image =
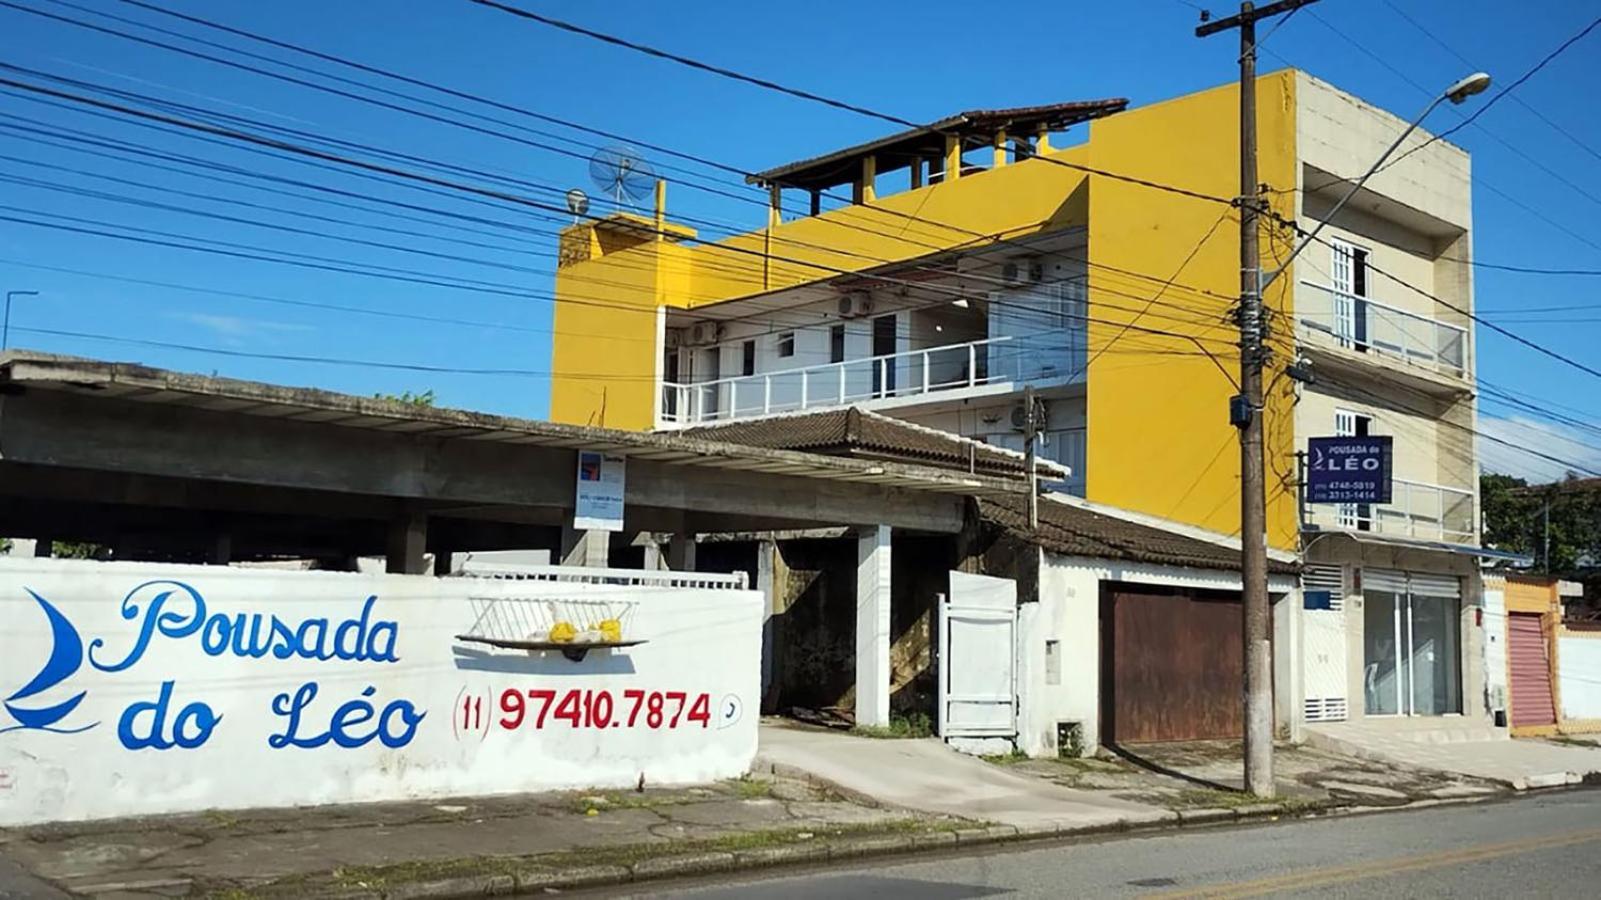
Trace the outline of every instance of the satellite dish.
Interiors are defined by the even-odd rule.
[[[580,189],[575,188],[568,191],[565,196],[567,207],[574,217],[575,223],[589,211],[589,197]]]
[[[591,157],[589,169],[591,178],[596,185],[614,198],[617,207],[620,211],[627,202],[639,202],[651,195],[655,188],[656,176],[651,168],[637,151],[625,145],[613,145],[599,150]]]

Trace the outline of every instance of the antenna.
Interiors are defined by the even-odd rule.
[[[636,150],[625,145],[612,145],[599,150],[591,157],[589,169],[592,180],[596,185],[613,197],[618,211],[622,211],[627,201],[638,202],[651,195],[654,189],[656,177],[650,166]]]
[[[579,188],[569,189],[565,196],[567,207],[574,217],[574,225],[589,211],[589,199],[586,193]]]

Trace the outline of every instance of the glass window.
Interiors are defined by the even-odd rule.
[[[845,358],[845,350],[846,328],[842,323],[831,327],[830,332],[830,363],[837,363],[843,362]]]
[[[795,336],[794,332],[785,332],[778,335],[776,344],[778,357],[783,358],[793,357],[795,353]]]
[[[753,340],[746,340],[742,346],[742,376],[749,376],[754,375],[755,370],[756,352],[756,342]]]

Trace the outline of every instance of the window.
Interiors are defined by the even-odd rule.
[[[742,367],[741,371],[743,376],[752,376],[755,372],[756,350],[756,342],[753,340],[746,340],[742,346]]]
[[[1368,288],[1368,250],[1337,239],[1330,242],[1331,254],[1330,286],[1334,292],[1334,324],[1336,336],[1345,344],[1360,352],[1366,352],[1368,348],[1369,307],[1366,301]]]
[[[830,363],[842,363],[845,359],[845,346],[846,330],[845,325],[840,324],[830,327]]]
[[[1352,436],[1365,437],[1373,434],[1373,420],[1371,416],[1346,410],[1335,410],[1335,435],[1340,436]],[[1341,504],[1338,508],[1339,523],[1341,527],[1365,531],[1373,530],[1373,510],[1371,504]]]
[[[795,355],[795,332],[785,332],[778,335],[776,344],[777,350],[777,356],[781,358],[789,358]]]

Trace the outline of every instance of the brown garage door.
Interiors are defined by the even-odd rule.
[[[1243,736],[1242,609],[1238,593],[1182,590],[1130,585],[1114,585],[1103,599],[1102,632],[1102,730],[1112,743],[1127,743],[1236,738]]]
[[[1510,657],[1511,719],[1513,727],[1552,725],[1556,720],[1546,640],[1540,614],[1510,613],[1508,621],[1508,645]]]

